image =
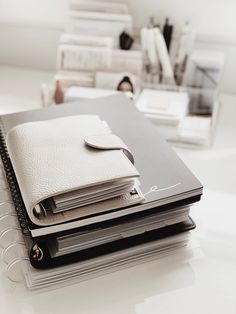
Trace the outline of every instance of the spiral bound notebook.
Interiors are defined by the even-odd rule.
[[[43,228],[39,228],[35,225],[27,221],[21,196],[19,192],[19,188],[16,183],[15,176],[11,163],[7,158],[8,154],[6,149],[2,149],[2,154],[6,161],[9,177],[11,178],[12,192],[16,202],[21,224],[25,232],[29,232],[34,237],[42,236],[46,234],[64,231],[104,221],[142,212],[151,208],[163,208],[167,205],[171,204],[175,207],[191,204],[199,200],[202,193],[202,185],[178,157],[169,146],[159,135],[153,126],[147,121],[143,117],[128,98],[122,95],[117,95],[93,100],[89,100],[58,106],[54,106],[43,109],[3,116],[1,118],[1,130],[3,146],[5,143],[5,137],[7,132],[16,126],[26,122],[39,121],[80,114],[96,114],[112,128],[113,132],[123,139],[135,156],[135,165],[141,174],[140,183],[141,190],[145,196],[145,200],[142,204],[121,210],[111,210],[107,212],[89,216],[71,222]]]
[[[49,268],[58,266],[81,260],[81,257],[88,259],[95,255],[113,250],[122,246],[126,247],[127,238],[134,239],[145,233],[151,233],[156,230],[160,230],[168,226],[173,226],[189,219],[190,206],[174,207],[170,206],[161,211],[150,210],[141,215],[133,217],[132,215],[125,218],[115,219],[105,222],[88,226],[83,228],[79,228],[66,232],[60,232],[59,234],[32,239],[28,236],[23,238],[17,232],[17,237],[22,238],[21,242],[25,245],[28,252],[31,264],[37,268]],[[0,217],[6,228],[0,232],[0,245],[2,240],[10,238],[5,246],[7,251],[11,249],[13,241],[12,236],[14,237],[16,231],[19,231],[18,224],[14,210],[13,205],[9,197],[3,202],[1,203],[1,207],[5,206],[5,213],[3,210]],[[8,186],[6,180],[2,175],[1,179],[2,185],[1,189],[7,192]],[[34,257],[36,251],[43,252],[43,257],[39,259]],[[9,241],[10,247],[7,246]]]
[[[2,249],[1,257],[5,265],[7,275],[12,282],[23,281],[30,290],[59,287],[66,285],[75,283],[108,273],[122,269],[126,267],[130,267],[149,260],[160,258],[179,251],[188,244],[189,239],[189,235],[188,231],[196,227],[192,220],[188,218],[189,210],[189,206],[179,208],[172,217],[172,221],[165,218],[172,209],[161,212],[155,226],[155,230],[139,234],[135,236],[134,234],[124,241],[120,239],[109,239],[114,242],[112,246],[106,244],[98,246],[95,250],[89,251],[88,249],[91,244],[91,233],[89,238],[87,237],[88,233],[83,234],[79,233],[75,233],[71,235],[62,235],[53,240],[58,242],[52,248],[58,247],[58,252],[53,254],[59,254],[59,258],[56,265],[51,268],[47,266],[47,270],[38,263],[32,262],[36,268],[31,267],[32,261],[28,256],[27,247],[33,243],[29,237],[23,236],[19,227],[19,222],[16,217],[15,213],[15,209],[10,199],[7,199],[7,193],[5,194],[6,199],[0,203],[1,210],[0,221],[1,228],[0,237],[0,245]],[[73,237],[78,237],[87,247],[78,248],[82,254],[68,255],[70,263],[63,266],[63,256],[60,256],[60,249],[69,248],[67,241],[74,244]],[[8,186],[2,170],[0,175],[1,191],[7,192]],[[127,228],[127,232],[130,233],[132,229],[132,225],[137,227],[137,220],[130,222],[126,222]],[[109,226],[112,236],[120,225],[114,224],[114,226]],[[98,238],[98,233],[103,230],[94,230],[94,238]],[[152,214],[148,219],[153,223],[155,219]],[[142,224],[147,225],[145,220],[141,219]],[[87,243],[81,239],[86,236]],[[166,226],[169,222],[170,226]]]
[[[14,114],[1,117],[0,152],[4,170],[2,168],[2,183],[5,174],[10,193],[5,189],[8,195],[0,207],[4,209],[1,215],[2,222],[8,219],[16,220],[16,213],[18,218],[14,228],[11,224],[2,231],[0,237],[0,243],[4,242],[4,250],[2,255],[6,257],[7,269],[11,270],[23,260],[27,267],[24,276],[28,281],[28,288],[38,287],[33,278],[37,281],[43,274],[32,269],[31,263],[36,268],[52,268],[51,273],[49,269],[46,274],[53,276],[53,267],[62,266],[54,271],[59,275],[55,281],[64,279],[68,281],[71,277],[67,271],[75,266],[75,273],[79,271],[82,262],[85,272],[92,273],[86,267],[86,263],[98,260],[97,266],[106,269],[112,268],[112,264],[104,264],[107,256],[116,256],[118,263],[125,264],[126,259],[122,259],[123,250],[133,247],[137,248],[137,259],[143,255],[149,255],[148,250],[145,243],[150,240],[155,248],[154,251],[165,251],[164,247],[160,246],[159,239],[165,237],[188,230],[194,227],[193,222],[188,218],[189,205],[199,200],[202,192],[202,187],[199,182],[178,158],[147,121],[138,113],[133,104],[125,97],[121,95],[114,97],[107,97],[102,99],[48,108],[43,110]],[[15,126],[26,122],[51,119],[76,114],[96,114],[109,123],[118,135],[124,138],[135,155],[137,166],[141,173],[141,187],[146,199],[144,204],[134,206],[117,211],[113,210],[107,213],[83,218],[63,224],[45,227],[39,227],[31,223],[25,209],[23,200],[9,156],[5,142],[6,133]],[[154,217],[156,223],[146,232],[141,226],[141,231],[136,230],[128,236],[132,226],[125,226],[125,222],[151,219]],[[39,263],[34,258],[34,254],[41,254],[40,250],[45,248],[37,245],[43,243],[47,243],[45,258],[48,254],[56,257],[47,259],[45,263]],[[91,241],[83,241],[83,246],[79,247],[78,242],[82,239],[81,228],[85,231],[95,231]],[[96,228],[101,228],[110,234],[110,243],[101,231],[99,235],[99,244],[95,250],[90,250],[91,245],[96,248]],[[118,228],[120,224],[123,234],[127,231],[128,237],[119,238],[119,231],[114,232],[113,227]],[[169,246],[178,246],[178,242],[170,237]],[[18,254],[13,253],[16,247],[20,247]],[[66,249],[67,263],[62,251]],[[161,221],[162,212],[168,215]],[[73,241],[73,237],[77,237],[76,248]],[[146,153],[144,159],[143,152],[143,146]],[[55,246],[60,247],[56,252]],[[12,210],[13,204],[16,210]],[[150,144],[146,143],[149,138]],[[52,284],[56,283],[51,279]]]
[[[1,257],[5,266],[9,280],[16,282],[23,281],[30,290],[50,288],[55,288],[75,283],[122,269],[128,267],[134,266],[140,263],[154,259],[161,258],[173,253],[181,251],[189,242],[189,231],[196,226],[190,218],[170,226],[160,228],[144,234],[128,238],[123,244],[120,240],[115,246],[108,246],[108,250],[104,250],[100,251],[100,249],[92,251],[84,250],[85,253],[75,260],[71,259],[69,264],[63,266],[44,269],[36,269],[31,265],[25,245],[29,238],[23,236],[18,226],[18,222],[14,214],[14,209],[12,205],[10,213],[1,216],[0,221],[5,223],[5,230],[3,229],[0,236],[0,245],[2,249]],[[63,246],[63,237],[60,246]],[[8,223],[10,227],[6,227]]]

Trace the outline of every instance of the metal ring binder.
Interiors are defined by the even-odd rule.
[[[2,244],[3,242],[3,238],[4,240],[5,236],[7,241],[7,236],[9,236],[9,234],[10,234],[14,231],[21,231],[21,228],[17,227],[11,228],[13,227],[9,228],[8,228],[4,230],[3,231],[0,235],[0,247],[4,248],[4,245]]]
[[[0,187],[0,191],[5,191],[9,192],[10,191],[9,188],[5,187],[6,188]]]
[[[41,261],[43,258],[44,254],[42,248],[36,243],[35,243],[31,250],[31,254],[33,259],[37,261]]]
[[[29,261],[29,258],[25,257],[23,258],[17,258],[13,260],[9,263],[8,263],[6,268],[7,274],[8,279],[13,282],[21,282],[22,280],[22,278],[18,279],[15,279],[11,277],[11,273],[13,268],[14,267],[18,264],[24,261]]]
[[[9,199],[1,200],[0,205],[1,212],[0,217],[0,224],[4,225],[4,228],[0,232],[0,245],[3,249],[1,253],[1,257],[4,263],[6,264],[7,276],[11,281],[16,282],[23,280],[15,277],[13,270],[17,265],[23,261],[27,261],[29,260],[24,249],[25,244],[21,234],[28,234],[27,223],[24,211],[24,204],[21,196],[16,178],[9,158],[5,141],[5,135],[6,133],[3,125],[0,121],[0,169],[0,192],[4,197],[9,195]],[[14,248],[17,248],[22,245],[22,255],[18,251],[14,252]],[[10,225],[5,220],[13,218],[13,222],[11,221]],[[12,255],[9,262],[7,261],[8,254]]]
[[[0,169],[0,178],[2,179],[6,179],[6,176],[5,171],[3,166],[1,164]]]
[[[7,201],[0,202],[0,206],[4,205],[5,204],[10,204],[14,205],[14,204],[11,200],[7,200]]]
[[[24,246],[24,242],[22,241],[18,241],[11,243],[5,247],[1,253],[1,257],[2,261],[6,264],[8,264],[8,261],[6,261],[6,256],[9,251],[10,250],[16,246],[20,245]]]
[[[14,205],[12,201],[7,201],[5,202],[0,202],[0,211],[2,214],[0,216],[1,217],[4,215],[8,214],[15,213],[14,206],[12,205]]]
[[[0,181],[2,181],[2,186],[0,186],[0,189],[4,189],[2,190],[7,189],[9,191],[10,190],[8,185],[7,182],[6,178],[4,177],[1,178],[0,176]]]
[[[8,185],[7,184],[6,178],[5,177],[1,177],[1,172],[0,175],[0,187],[3,188],[4,187],[9,189]]]
[[[5,235],[9,234],[9,232],[14,230],[19,230],[18,225],[18,223],[16,219],[14,219],[18,216],[14,213],[10,212],[11,213],[4,214],[1,216],[0,217],[0,223],[9,217],[12,217],[13,219],[13,223],[15,223],[15,226],[13,226],[12,221],[10,224],[9,222],[5,224],[4,223],[4,227],[1,231],[0,229],[0,247],[4,247],[3,242],[3,238],[4,240]]]
[[[17,217],[17,216],[13,211],[12,213],[6,214],[1,215],[0,218],[0,222],[5,219],[5,218],[10,216],[13,217]]]
[[[15,213],[11,213],[9,214],[5,214],[1,216],[0,217],[0,222],[4,220],[6,218],[10,216],[14,217],[18,217],[17,216]]]
[[[6,190],[0,189],[0,198],[4,200],[5,201],[9,201],[11,198],[10,190]]]

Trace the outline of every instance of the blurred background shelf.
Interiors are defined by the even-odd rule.
[[[235,141],[236,137],[235,119],[236,115],[236,96],[232,94],[222,94],[219,95],[220,106],[215,130],[214,140],[212,146],[199,149],[189,149],[189,146],[186,147],[174,144],[172,146],[183,160],[198,177],[207,189],[218,190],[226,192],[236,193],[235,189],[236,185],[236,165],[235,161],[236,155]],[[9,66],[0,66],[0,114],[5,114],[19,111],[23,111],[37,109],[42,107],[40,96],[40,85],[43,80],[49,84],[53,77],[54,73]],[[216,177],[221,179],[216,181]]]

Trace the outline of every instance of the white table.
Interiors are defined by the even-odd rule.
[[[231,314],[236,313],[236,122],[236,97],[230,96],[224,96],[216,132],[215,142],[212,148],[201,150],[191,150],[175,148],[176,151],[202,182],[205,187],[203,199],[192,210],[192,216],[197,224],[197,229],[192,232],[191,245],[188,249],[165,257],[101,277],[63,288],[48,291],[31,293],[26,290],[23,285],[9,282],[5,276],[1,266],[0,275],[0,313],[38,314],[47,313],[82,313],[123,314],[182,313]],[[0,110],[4,109],[0,94]],[[41,75],[38,80],[42,79]]]

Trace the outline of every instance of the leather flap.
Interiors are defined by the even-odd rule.
[[[114,134],[111,133],[107,134],[99,134],[86,136],[86,138],[84,138],[85,143],[89,146],[97,149],[106,150],[117,150],[122,149],[125,154],[130,161],[134,164],[134,158],[130,150],[129,149],[121,139],[117,136]]]

